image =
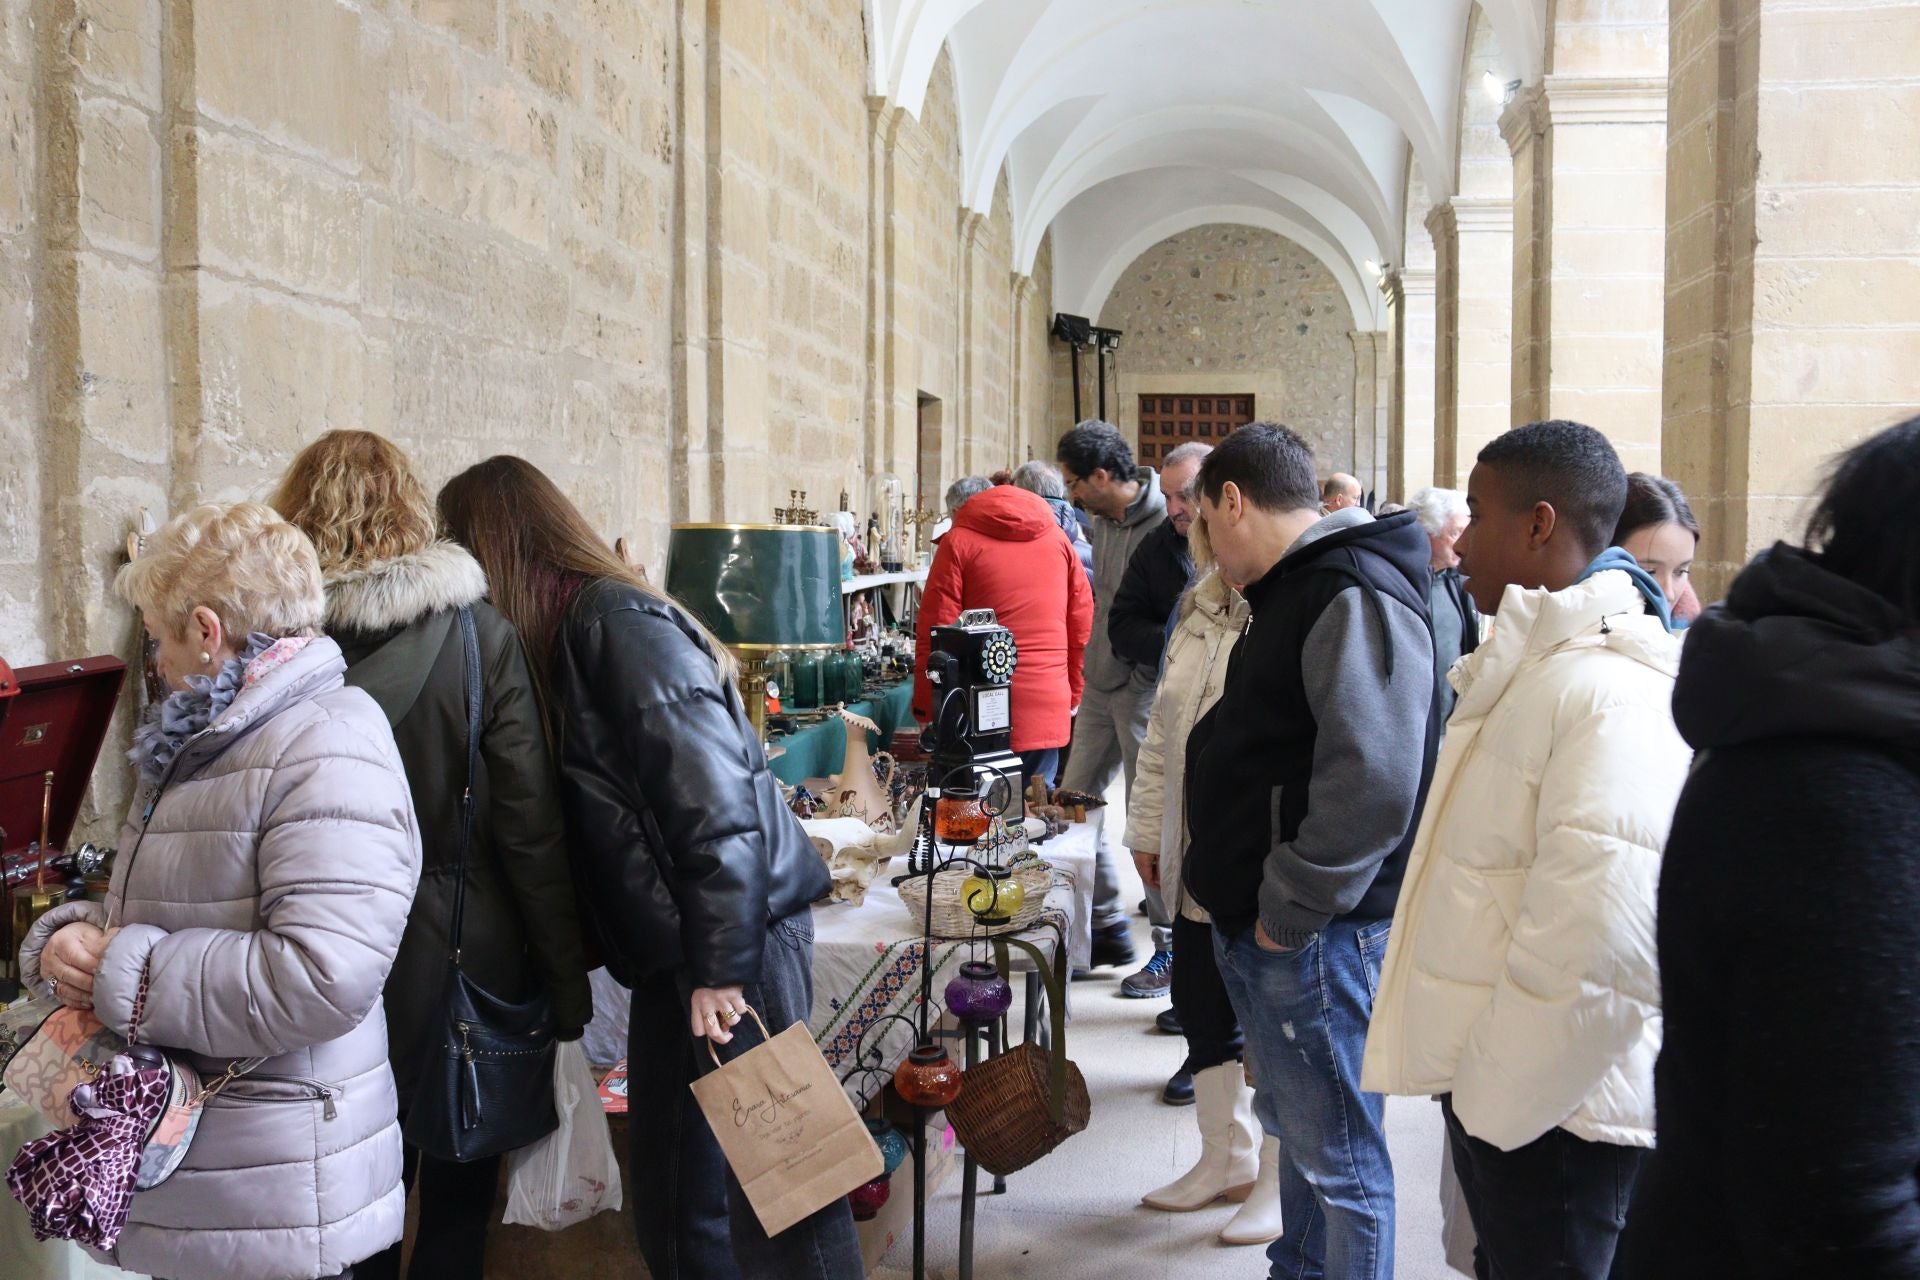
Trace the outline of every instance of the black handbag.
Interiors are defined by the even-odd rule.
[[[481,723],[482,684],[477,639],[471,609],[462,606],[457,613],[464,646],[467,711],[467,774],[461,802],[461,819],[444,996],[445,1020],[429,1045],[403,1128],[405,1140],[429,1155],[446,1161],[469,1162],[523,1147],[553,1132],[558,1126],[553,1090],[554,1026],[544,992],[523,1003],[507,1002],[486,991],[462,973],[461,956],[467,862],[474,820],[473,785]]]

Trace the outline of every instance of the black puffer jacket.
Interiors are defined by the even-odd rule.
[[[468,863],[462,967],[482,987],[507,1000],[521,1000],[544,985],[559,1029],[575,1032],[591,1019],[591,997],[555,782],[523,651],[512,626],[481,599],[487,587],[480,567],[464,549],[443,542],[418,553],[327,578],[328,626],[348,663],[346,682],[367,691],[387,715],[409,779],[423,842],[423,873],[384,995],[393,1068],[404,1108],[415,1081],[425,1037],[443,1033],[442,994],[466,762],[465,660],[456,609],[471,605],[476,622],[483,686],[482,738],[475,779],[476,819]]]
[[[1778,545],[1739,575],[1724,606],[1709,610],[1689,631],[1674,697],[1676,725],[1702,755],[1678,803],[1660,876],[1657,930],[1665,1038],[1655,1072],[1658,1143],[1640,1176],[1622,1250],[1635,1277],[1911,1277],[1920,1274],[1920,770],[1920,630],[1885,598],[1831,572],[1804,550]]]
[[[592,931],[614,976],[630,986],[664,970],[685,969],[695,987],[741,986],[759,980],[767,927],[831,892],[828,869],[785,804],[732,682],[720,679],[710,648],[679,608],[626,583],[605,579],[583,585],[567,610],[553,658],[552,680],[563,804]]]

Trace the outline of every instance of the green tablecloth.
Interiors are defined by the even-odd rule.
[[[810,778],[831,776],[839,772],[845,757],[845,723],[837,714],[791,735],[774,738],[773,745],[785,748],[785,753],[771,763],[772,772],[784,783],[792,785]],[[910,721],[912,682],[907,680],[886,688],[870,699],[850,704],[850,710],[873,720],[879,727],[879,739],[869,735],[869,750],[883,749],[897,727]]]

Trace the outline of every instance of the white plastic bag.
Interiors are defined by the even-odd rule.
[[[507,1154],[509,1182],[504,1222],[558,1231],[605,1211],[618,1211],[622,1204],[620,1170],[611,1144],[605,1114],[583,1050],[578,1040],[558,1043],[555,1054],[555,1103],[559,1121],[557,1129],[542,1140]]]

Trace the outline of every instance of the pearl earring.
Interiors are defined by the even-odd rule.
[[[200,655],[200,660],[203,665],[210,665],[212,656],[209,652],[203,651]]]

